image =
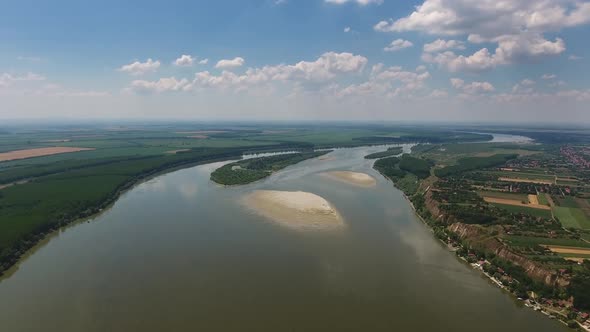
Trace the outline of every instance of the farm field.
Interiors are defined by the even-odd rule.
[[[545,193],[539,193],[537,196],[537,197],[539,204],[544,205],[545,205],[549,206],[549,202]]]
[[[487,197],[494,198],[510,200],[523,201],[527,201],[528,199],[526,194],[514,193],[507,192],[501,191],[479,191],[478,194],[483,197]]]
[[[532,178],[532,179],[527,178],[511,177],[507,177],[503,176],[498,178],[499,181],[514,182],[526,183],[547,184],[554,184],[555,182],[556,181],[551,181],[544,179],[536,179]]]
[[[485,201],[489,203],[503,205],[508,205],[517,207],[521,207],[533,209],[550,210],[552,209],[549,206],[530,203],[524,203],[521,201],[517,200],[507,199],[488,197],[484,197],[484,201]]]
[[[12,151],[0,153],[0,162],[7,161],[24,159],[37,157],[50,155],[54,155],[68,153],[78,152],[83,151],[94,150],[94,148],[72,147],[47,147],[43,148],[38,148]]]
[[[555,216],[565,228],[590,229],[590,221],[583,211],[579,208],[561,207],[555,206],[553,210]]]
[[[537,217],[540,217],[548,219],[552,219],[551,209],[544,209],[534,208],[526,206],[519,206],[506,204],[496,203],[492,203],[495,207],[501,208],[508,211],[512,213],[522,213]]]
[[[540,245],[562,246],[567,247],[574,247],[585,248],[590,249],[590,243],[575,239],[557,238],[527,237],[529,236],[504,236],[503,239],[508,242],[513,246],[520,247],[530,247]]]

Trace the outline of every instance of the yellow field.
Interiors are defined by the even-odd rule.
[[[528,196],[529,204],[535,205],[539,205],[538,199],[537,195],[529,194]]]
[[[547,184],[554,184],[554,181],[545,180],[537,179],[529,179],[513,178],[503,177],[499,177],[498,181],[499,179],[500,181],[515,182],[528,183]]]
[[[544,245],[544,248],[545,247],[553,252],[557,253],[566,254],[573,254],[590,255],[590,249],[586,248],[572,247],[561,246],[549,245]]]
[[[0,153],[0,161],[6,161],[23,159],[42,156],[52,155],[56,154],[69,153],[81,151],[94,150],[94,148],[63,147],[47,147],[45,148],[40,148],[21,150],[12,151],[3,153]]]
[[[509,205],[526,207],[531,208],[546,210],[550,210],[550,207],[545,205],[539,205],[537,200],[537,204],[526,204],[521,201],[517,200],[510,199],[506,199],[490,197],[483,197],[484,201],[489,203],[493,203]],[[529,199],[530,201],[530,196]]]

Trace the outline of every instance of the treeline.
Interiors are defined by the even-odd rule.
[[[391,156],[399,155],[403,152],[403,148],[401,147],[393,147],[389,148],[385,151],[373,153],[365,156],[364,158],[367,159],[376,159],[383,158]]]
[[[434,131],[432,132],[420,132],[413,134],[398,136],[367,136],[352,138],[355,140],[370,143],[394,143],[398,144],[407,143],[444,143],[463,142],[486,141],[492,140],[494,136],[487,134],[481,134],[446,131],[442,131],[440,132]]]
[[[211,175],[211,180],[224,185],[237,185],[250,183],[264,178],[270,175],[271,173],[302,161],[320,156],[332,151],[319,151],[317,152],[301,152],[270,156],[243,160],[225,165],[215,170]]]
[[[432,162],[422,159],[413,157],[405,153],[401,158],[396,157],[392,157],[380,159],[375,162],[374,167],[378,171],[385,176],[391,178],[403,178],[407,173],[411,173],[420,179],[427,178],[430,174],[430,170],[433,165]]]
[[[380,159],[375,162],[373,167],[383,175],[393,180],[397,178],[401,178],[405,176],[406,172],[402,170],[398,167],[399,161],[400,163],[400,158],[394,157],[390,157],[386,158]]]
[[[401,159],[399,166],[400,169],[411,173],[415,175],[419,178],[422,179],[430,176],[430,169],[434,164],[430,161],[418,158],[413,157],[407,154],[404,154]]]
[[[574,307],[578,309],[585,310],[590,310],[590,260],[584,260],[583,269],[577,271],[574,275],[572,279],[568,288],[568,293],[574,297]]]
[[[486,168],[503,165],[509,160],[517,158],[519,156],[516,154],[497,154],[492,156],[486,157],[471,157],[459,159],[457,165],[449,166],[435,170],[435,175],[439,177],[445,177],[462,173],[468,171]]]

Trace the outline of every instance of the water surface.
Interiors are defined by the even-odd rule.
[[[522,306],[460,261],[434,238],[428,228],[419,221],[400,192],[371,168],[372,162],[362,157],[383,148],[336,149],[323,160],[313,159],[288,168],[260,182],[240,187],[222,187],[209,181],[209,174],[222,163],[198,166],[163,175],[139,185],[125,194],[109,209],[92,220],[74,225],[57,233],[37,249],[0,283],[0,331],[100,331],[475,331],[563,331],[564,326]],[[241,196],[256,189],[308,191],[324,197],[336,207],[346,220],[346,231],[332,233],[302,233],[283,228],[256,215],[238,203]],[[369,173],[378,180],[375,189],[354,186],[319,175],[326,170],[349,170]]]

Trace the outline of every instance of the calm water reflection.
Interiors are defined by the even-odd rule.
[[[363,159],[364,154],[381,150],[376,147],[335,150],[328,160],[310,160],[288,168],[261,182],[236,188],[225,188],[209,182],[209,173],[221,164],[204,165],[167,174],[139,185],[122,196],[113,207],[90,222],[78,224],[61,231],[28,257],[10,277],[0,282],[0,330],[5,331],[387,331],[562,331],[563,326],[519,305],[458,260],[434,239],[428,229],[417,219],[399,191],[371,169],[371,162]],[[293,232],[263,220],[238,204],[239,197],[255,189],[301,190],[320,194],[338,208],[348,226],[346,231],[329,234],[314,234]],[[378,179],[377,188],[362,188],[331,180],[317,174],[330,169],[368,172]]]

